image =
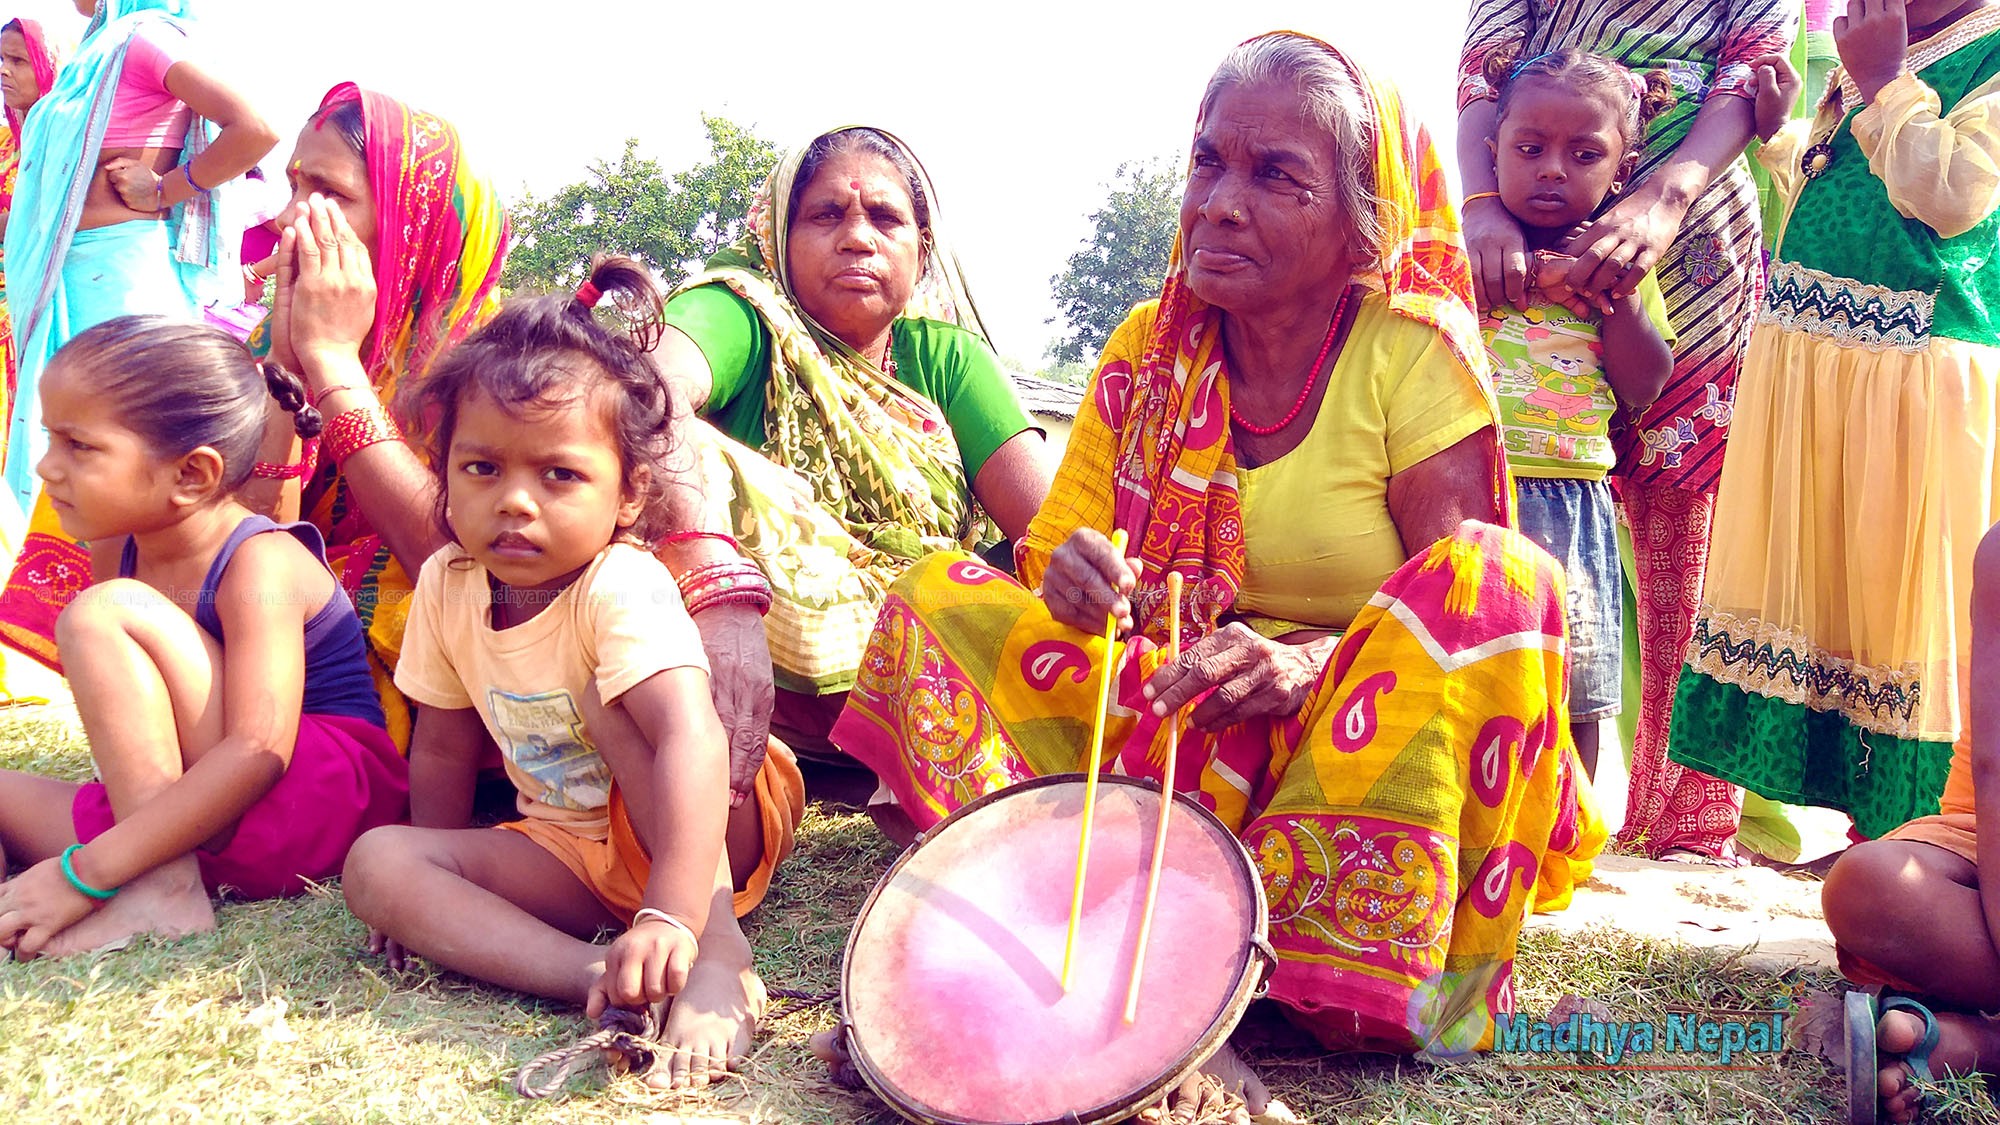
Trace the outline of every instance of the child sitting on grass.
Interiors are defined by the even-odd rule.
[[[671,401],[644,348],[662,302],[645,269],[627,258],[601,260],[578,296],[516,300],[437,363],[420,390],[439,484],[439,518],[453,542],[422,567],[395,676],[398,687],[420,705],[411,748],[412,826],[377,829],[353,847],[342,884],[349,906],[372,930],[371,944],[400,965],[404,948],[463,974],[542,996],[586,1005],[593,1018],[609,1006],[650,1011],[666,1032],[666,1069],[649,1077],[659,1085],[704,1084],[747,1050],[755,1003],[732,1019],[675,1023],[659,1009],[706,970],[739,982],[737,996],[760,996],[747,943],[735,922],[724,834],[730,811],[727,744],[711,698],[704,648],[669,571],[647,551],[653,467],[669,443]],[[524,819],[491,828],[471,828],[474,781],[489,736],[499,746]],[[590,308],[603,293],[637,314],[642,330],[629,339],[598,324]],[[604,929],[624,931],[607,949],[591,940]],[[703,996],[693,1006],[712,1016],[715,1000]]]
[[[1878,1010],[1874,1092],[1891,1121],[1916,1120],[1921,1096],[1912,1075],[2000,1073],[2000,1019],[1981,1013],[2000,1012],[2000,908],[2000,833],[1977,834],[1977,822],[2000,823],[2000,526],[1981,541],[1973,563],[1970,738],[1957,744],[1940,814],[1905,823],[1883,839],[1857,844],[1842,855],[1828,874],[1823,891],[1823,912],[1836,940],[1841,970],[1851,982],[1911,994]]]
[[[34,864],[0,889],[0,944],[22,958],[91,950],[139,933],[179,935],[215,926],[209,893],[226,887],[249,899],[292,894],[336,874],[357,835],[403,817],[406,769],[385,729],[354,609],[325,564],[320,536],[310,524],[278,524],[247,509],[237,495],[261,470],[255,459],[276,399],[303,437],[318,433],[319,421],[296,378],[274,366],[260,367],[241,344],[221,331],[152,316],[126,316],[87,329],[59,351],[38,387],[50,446],[36,467],[67,535],[98,544],[111,568],[63,611],[55,632],[99,779],[83,785],[0,770],[0,860]]]

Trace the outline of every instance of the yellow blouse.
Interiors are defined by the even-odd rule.
[[[1236,470],[1246,544],[1246,574],[1234,610],[1271,637],[1300,628],[1343,629],[1406,556],[1385,500],[1388,478],[1498,421],[1492,401],[1458,363],[1434,329],[1392,312],[1382,294],[1370,290],[1363,299],[1309,436],[1294,450],[1266,466]],[[1021,578],[1030,586],[1038,584],[1050,553],[1078,527],[1109,529],[1113,504],[1111,481],[1116,442],[1087,394],[1061,468],[1022,545]],[[1151,335],[1156,305],[1140,305],[1111,336],[1099,364],[1138,362]]]
[[[1294,450],[1263,466],[1237,469],[1247,548],[1244,582],[1235,607],[1259,631],[1274,637],[1298,628],[1343,629],[1407,557],[1386,502],[1388,478],[1494,424],[1494,411],[1434,330],[1392,312],[1381,294],[1368,293],[1333,369],[1313,430]]]

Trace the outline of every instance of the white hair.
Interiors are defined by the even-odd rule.
[[[1207,84],[1199,109],[1204,120],[1224,89],[1240,86],[1277,85],[1295,88],[1307,119],[1319,128],[1334,159],[1334,196],[1346,216],[1351,236],[1349,255],[1357,270],[1377,266],[1385,249],[1374,176],[1376,123],[1349,67],[1317,41],[1290,33],[1270,33],[1239,45],[1226,55]]]

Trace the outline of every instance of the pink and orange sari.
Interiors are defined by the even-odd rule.
[[[5,109],[5,131],[0,136],[0,213],[11,212],[21,153],[20,139],[26,114],[10,108]],[[19,30],[27,47],[38,88],[45,93],[55,84],[56,60],[40,22],[28,19],[8,20],[4,27]],[[0,398],[0,418],[9,417],[15,395],[18,364],[11,319],[5,312],[4,247],[0,247],[0,361],[5,363],[5,396]],[[0,460],[4,460],[7,435],[0,431]]]
[[[394,410],[399,385],[422,375],[431,361],[498,309],[497,287],[511,230],[499,194],[464,162],[458,134],[449,121],[345,82],[324,97],[321,112],[346,102],[360,102],[364,121],[364,156],[377,214],[379,244],[374,264],[378,289],[374,330],[364,345],[362,360],[381,399]],[[326,535],[328,559],[362,618],[392,734],[406,747],[409,729],[409,708],[389,679],[400,647],[413,582],[368,521],[330,461],[305,484],[301,510]],[[0,601],[0,639],[60,670],[52,636],[56,617],[90,578],[86,550],[62,534],[52,512],[39,505],[21,554]],[[267,346],[261,328],[251,345]]]
[[[1567,737],[1562,574],[1531,542],[1504,527],[1470,523],[1400,568],[1351,622],[1299,714],[1182,738],[1178,782],[1238,833],[1261,870],[1280,962],[1270,993],[1329,1046],[1413,1050],[1436,1040],[1426,1006],[1464,989],[1485,1013],[1512,1011],[1512,961],[1521,923],[1531,910],[1561,908],[1607,838]],[[1229,384],[1219,343],[1220,318],[1188,290],[1177,252],[1143,350],[1102,357],[1050,497],[1018,551],[1022,581],[1037,584],[1053,548],[1078,528],[1125,529],[1145,567],[1134,601],[1138,630],[1118,679],[1106,735],[1106,769],[1158,779],[1166,743],[1139,690],[1163,658],[1166,572],[1183,574],[1190,639],[1220,627],[1242,586],[1246,557],[1227,411]],[[896,801],[925,829],[971,800],[1034,776],[1084,769],[1104,642],[1054,622],[1031,591],[966,554],[941,554],[922,562],[893,587],[833,741],[877,772]],[[1343,60],[1370,98],[1377,142],[1375,175],[1387,248],[1380,271],[1355,280],[1385,295],[1393,311],[1436,330],[1472,380],[1484,381],[1466,263],[1430,139],[1403,117],[1398,96]],[[1508,482],[1496,456],[1492,486],[1496,513],[1510,511]]]

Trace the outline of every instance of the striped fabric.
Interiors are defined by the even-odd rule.
[[[1635,484],[1666,483],[1704,493],[1715,489],[1734,400],[1734,384],[1755,314],[1761,273],[1761,230],[1756,189],[1740,157],[1696,200],[1683,222],[1679,236],[1655,270],[1677,337],[1674,375],[1637,430],[1624,433],[1618,473]],[[1666,70],[1680,101],[1651,124],[1636,175],[1640,180],[1660,166],[1686,136],[1704,101],[1711,96],[1750,97],[1751,61],[1766,53],[1785,53],[1799,23],[1796,0],[1474,0],[1460,65],[1459,106],[1494,93],[1480,76],[1489,50],[1520,40],[1522,58],[1569,47],[1605,55],[1636,71]]]

